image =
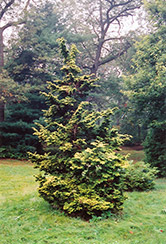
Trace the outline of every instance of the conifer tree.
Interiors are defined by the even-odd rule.
[[[122,166],[126,160],[116,152],[126,137],[119,135],[115,128],[110,128],[110,117],[112,113],[110,109],[100,112],[96,111],[88,100],[88,92],[96,86],[95,83],[96,79],[89,75],[82,75],[81,70],[76,64],[76,54],[78,51],[74,45],[67,49],[64,39],[59,39],[61,52],[64,58],[64,64],[61,70],[63,74],[62,80],[57,80],[53,82],[48,82],[48,93],[44,93],[48,102],[49,108],[45,113],[46,126],[40,125],[38,130],[35,129],[35,133],[42,142],[45,149],[45,154],[30,153],[31,160],[41,172],[36,178],[39,183],[39,194],[52,205],[73,216],[81,216],[84,218],[88,218],[93,215],[100,215],[105,212],[109,211],[113,213],[121,211],[123,202],[125,198],[122,189],[122,177],[123,171]]]

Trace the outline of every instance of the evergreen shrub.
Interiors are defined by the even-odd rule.
[[[41,154],[37,153],[30,153],[31,160],[41,172],[35,177],[39,184],[38,190],[40,195],[53,206],[73,216],[80,216],[87,219],[94,215],[99,216],[106,212],[116,213],[122,210],[122,206],[125,199],[123,192],[123,187],[122,176],[124,171],[122,167],[126,162],[126,158],[118,153],[118,149],[127,136],[120,135],[115,128],[110,128],[110,117],[112,114],[112,110],[100,111],[96,111],[88,100],[88,92],[94,88],[96,80],[89,75],[81,75],[81,71],[75,62],[77,50],[73,44],[70,50],[67,49],[64,39],[60,39],[61,52],[64,58],[64,64],[61,70],[63,74],[63,79],[48,83],[48,91],[45,95],[48,101],[49,108],[45,112],[45,118],[46,126],[38,124],[39,128],[34,131],[44,145],[45,153]]]
[[[146,138],[144,143],[144,147],[146,159],[146,162],[150,163],[153,166],[158,168],[158,176],[161,177],[166,177],[166,121],[158,122],[159,121],[154,121],[154,122],[150,124],[147,137]]]
[[[130,161],[128,166],[125,168],[124,179],[124,186],[125,190],[130,191],[144,191],[154,189],[155,183],[154,181],[156,177],[157,171],[157,169],[150,166],[151,165],[142,161],[140,162],[133,163],[133,161]]]

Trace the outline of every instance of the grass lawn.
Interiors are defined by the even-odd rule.
[[[70,218],[59,212],[51,209],[48,203],[38,197],[37,188],[37,184],[34,180],[33,176],[36,172],[31,165],[25,162],[12,160],[0,160],[0,244],[67,244],[140,244],[166,244],[166,179],[158,179],[156,182],[156,189],[148,192],[139,192],[127,193],[128,197],[124,205],[124,212],[122,217],[103,220],[93,219],[89,223],[80,219]]]
[[[137,149],[133,147],[122,147],[122,149],[121,154],[125,155],[129,155],[128,158],[129,160],[133,160],[133,162],[142,161],[144,161],[145,155],[144,156],[144,152],[142,149],[141,151],[139,147],[137,147]]]

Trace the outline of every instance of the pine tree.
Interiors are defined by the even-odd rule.
[[[124,140],[124,136],[118,134],[117,130],[109,127],[112,110],[109,109],[105,111],[99,112],[95,110],[88,100],[88,92],[94,88],[96,79],[88,75],[81,75],[81,70],[76,64],[76,56],[77,50],[74,44],[70,49],[67,49],[64,39],[59,39],[61,51],[64,58],[64,64],[60,71],[64,74],[62,80],[57,80],[53,82],[48,82],[48,88],[49,92],[44,94],[48,101],[49,109],[45,111],[45,115],[47,126],[39,125],[39,129],[34,131],[42,142],[45,149],[45,154],[30,154],[31,161],[35,164],[35,167],[40,169],[41,173],[35,177],[39,184],[39,192],[42,197],[52,205],[74,216],[78,215],[87,218],[93,215],[100,215],[105,212],[110,211],[113,213],[120,211],[125,198],[122,189],[122,176],[123,172],[122,165],[126,160],[116,152]]]
[[[35,121],[40,120],[41,123],[43,114],[42,110],[46,108],[44,97],[40,96],[40,92],[46,90],[46,81],[54,80],[52,78],[60,74],[57,73],[58,67],[57,63],[58,55],[58,44],[56,41],[58,37],[64,35],[65,29],[64,25],[62,24],[59,12],[55,12],[55,8],[53,4],[47,2],[35,7],[33,6],[26,17],[26,21],[18,33],[18,35],[11,39],[11,45],[7,51],[7,61],[4,68],[7,70],[9,77],[15,82],[8,81],[9,85],[4,87],[4,77],[0,83],[0,88],[2,82],[2,92],[7,89],[9,93],[13,94],[13,84],[14,82],[19,85],[17,92],[21,90],[24,96],[24,101],[19,99],[15,100],[9,95],[5,101],[6,102],[5,111],[5,120],[0,125],[1,157],[23,158],[27,158],[27,152],[29,151],[33,152],[40,149],[40,144],[35,136],[34,137],[32,127]],[[0,117],[4,117],[2,113]],[[1,95],[0,98],[2,100]]]

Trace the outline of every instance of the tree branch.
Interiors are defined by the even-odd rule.
[[[0,14],[0,18],[1,20],[3,16],[11,5],[16,1],[14,0],[10,0],[7,4],[5,0],[5,5],[6,3],[5,7],[1,10]]]
[[[9,22],[3,26],[1,28],[2,32],[3,31],[9,27],[18,25],[25,24],[25,21],[12,21],[14,22]]]
[[[26,12],[29,5],[31,0],[27,0],[26,4],[24,8],[24,9]]]
[[[104,30],[103,19],[102,8],[102,4],[101,0],[100,1],[99,13],[100,15],[100,22],[101,32],[105,31]]]
[[[111,37],[113,38],[108,38],[103,41],[103,43],[109,41],[114,40],[118,40],[122,41],[121,40],[126,38],[124,37]]]
[[[29,6],[31,1],[35,4],[36,4],[34,0],[27,0],[27,1],[23,10],[23,11],[27,11],[28,6]]]
[[[94,61],[95,60],[92,55],[90,51],[85,45],[83,42],[82,45],[83,47],[89,55],[92,61],[93,60]]]
[[[122,10],[118,15],[110,17],[109,15],[112,9],[117,8],[121,6],[128,6],[128,4],[132,3],[133,0],[129,0],[126,2],[122,2],[118,4],[115,4],[115,1],[108,0],[104,0],[109,3],[110,3],[111,6],[108,9],[106,14],[106,18],[104,24],[105,26],[105,24],[110,25],[111,23],[119,18],[125,16],[122,14],[126,13],[125,17],[126,16],[128,16],[132,14],[127,12],[133,10],[140,8],[141,7],[141,3],[136,6],[132,5],[130,5],[130,6],[123,9]]]
[[[121,50],[121,51],[114,55],[109,55],[99,62],[98,66],[104,65],[105,64],[116,59],[124,54],[131,46],[131,45],[128,41],[127,43],[123,50]]]

